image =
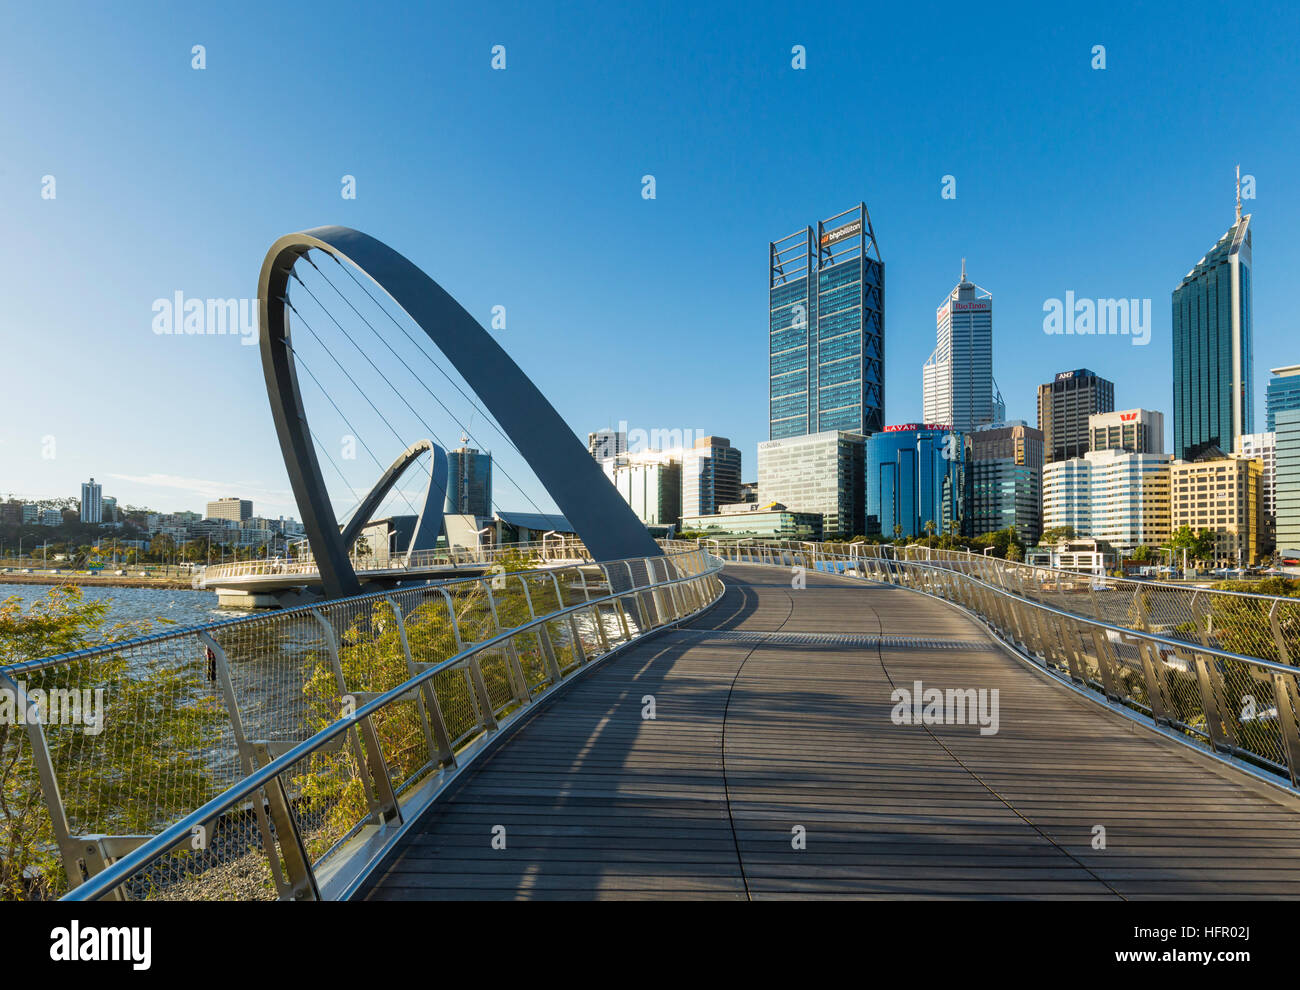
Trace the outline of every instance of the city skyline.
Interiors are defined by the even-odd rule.
[[[718,61],[716,30],[655,20],[654,42],[633,43],[617,16],[584,11],[590,37],[625,56],[616,64],[562,63],[529,39],[555,36],[538,14],[466,14],[447,25],[447,59],[431,65],[416,42],[388,54],[384,68],[416,94],[410,105],[373,113],[363,43],[382,26],[326,6],[319,26],[283,31],[272,47],[197,14],[171,13],[154,25],[124,28],[114,49],[100,50],[104,14],[17,13],[13,36],[29,38],[0,69],[14,93],[37,87],[45,99],[4,108],[14,142],[1,193],[26,246],[4,248],[5,325],[15,367],[40,368],[57,352],[95,354],[93,366],[59,361],[67,402],[43,403],[43,376],[10,375],[11,402],[41,409],[41,417],[11,417],[0,429],[0,489],[28,500],[69,496],[92,474],[124,503],[178,511],[234,492],[255,499],[268,515],[297,515],[267,424],[256,351],[232,339],[159,336],[151,327],[155,299],[250,296],[261,255],[278,234],[321,222],[344,222],[381,235],[444,280],[486,326],[497,303],[511,312],[500,340],[579,434],[624,420],[645,430],[676,424],[730,436],[749,464],[766,432],[756,257],[770,237],[863,197],[889,267],[886,423],[922,420],[915,372],[932,348],[933,304],[960,255],[998,292],[998,333],[993,350],[1010,418],[1034,422],[1032,385],[1064,369],[1089,366],[1116,383],[1117,406],[1159,409],[1172,427],[1169,295],[1193,260],[1231,220],[1233,167],[1252,179],[1248,208],[1264,238],[1255,296],[1254,418],[1261,422],[1266,369],[1295,363],[1285,337],[1286,273],[1300,260],[1279,233],[1300,210],[1297,194],[1282,180],[1297,139],[1285,129],[1285,102],[1265,86],[1247,104],[1199,86],[1201,68],[1165,51],[1199,35],[1145,13],[1087,18],[1049,33],[1016,26],[1010,14],[964,29],[932,24],[937,47],[959,37],[1015,54],[998,77],[982,77],[962,97],[971,113],[1000,111],[998,127],[952,135],[937,149],[926,133],[950,95],[902,54],[881,48],[870,67],[834,60],[829,18],[789,34],[772,8],[758,8]],[[237,126],[252,84],[275,85],[348,22],[341,91],[304,92],[290,139],[314,149],[325,134],[340,134],[339,150],[305,168],[258,157],[251,129]],[[1126,337],[1047,337],[1042,331],[1044,301],[1065,296],[1153,300],[1152,340],[1139,349]],[[817,77],[856,86],[872,72],[892,83],[871,137],[831,126],[850,102],[827,96]],[[789,156],[753,118],[806,112],[821,167],[788,183]],[[1040,149],[1037,127],[1078,114],[1082,102],[1095,140],[1117,137],[1106,158]],[[145,134],[151,120],[181,121],[204,140],[171,142],[168,170],[141,163],[114,128]],[[546,252],[573,253],[592,230],[620,231],[631,241],[593,261],[586,280],[548,270]],[[410,125],[432,112],[444,136],[502,149],[480,176]],[[648,344],[698,363],[719,385],[692,395],[645,359]],[[592,72],[646,118],[641,136],[621,134],[588,89]],[[581,389],[566,387],[571,353],[603,354],[618,375],[597,375]],[[1285,32],[1241,69],[1243,86],[1275,74],[1285,59]],[[110,227],[125,202],[136,216],[111,253],[84,241],[84,230]],[[1196,111],[1140,95],[1151,77],[1204,96]],[[703,266],[681,259],[681,238],[707,229],[720,250]],[[538,109],[566,100],[583,119],[549,135]],[[714,87],[728,97],[681,118],[679,95]],[[1225,119],[1217,142],[1205,149],[1190,122],[1207,111]],[[575,141],[598,150],[580,182],[566,165]],[[657,44],[685,53],[686,68],[675,81],[658,60]],[[873,25],[905,34],[921,26],[918,15],[892,13]],[[60,293],[55,286],[70,268],[87,274],[80,293]],[[489,49],[500,40],[512,53],[505,73],[490,70]],[[93,78],[101,115],[71,97]],[[1098,224],[1099,217],[1142,212],[1141,225]],[[1092,44],[1109,44],[1106,69],[1089,67]],[[807,45],[808,69],[791,68],[791,45]],[[190,48],[206,45],[207,68],[190,69]],[[339,178],[355,176],[357,199],[340,198]],[[1132,148],[1117,138],[1137,126],[1150,134]],[[1031,100],[1008,99],[1032,80],[1044,83]],[[45,175],[57,179],[57,199],[40,196]],[[656,177],[656,198],[643,199],[643,175]],[[726,88],[735,73],[754,83],[741,92]],[[689,138],[727,132],[717,147]],[[57,456],[42,458],[43,438],[54,437]],[[376,132],[401,150],[373,150]],[[958,67],[971,56],[956,48],[946,56]],[[244,80],[232,66],[264,66]],[[1247,28],[1224,24],[1225,42]],[[210,162],[213,141],[230,152]],[[957,198],[943,198],[948,175]]]

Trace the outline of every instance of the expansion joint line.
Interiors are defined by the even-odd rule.
[[[1041,837],[1095,880],[1120,899],[1127,901],[1127,898],[1080,860],[1075,855],[1046,833],[994,787],[986,781],[960,758],[928,725],[922,724],[922,728],[930,737],[955,763],[1023,822]],[[878,646],[877,651],[879,662],[892,690],[895,684],[886,664],[882,647]],[[879,613],[871,609],[883,636],[883,625],[880,620]]]
[[[737,860],[745,890],[747,900],[753,901],[753,897],[749,885],[733,813],[727,766],[727,756],[726,737],[730,705],[736,684],[745,666],[760,644],[756,642],[750,648],[734,673],[729,687],[723,713],[721,747],[722,765],[722,775],[726,808]],[[794,606],[793,597],[787,592],[789,608],[787,614],[776,631],[780,632],[793,614]]]

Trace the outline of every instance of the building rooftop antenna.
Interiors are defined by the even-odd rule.
[[[1240,164],[1236,165],[1236,220],[1239,224],[1242,218],[1241,191]]]

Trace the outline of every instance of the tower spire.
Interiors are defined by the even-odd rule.
[[[1242,218],[1241,193],[1240,164],[1236,165],[1236,220],[1239,224]]]
[[[967,281],[966,270],[966,260],[963,256],[962,261],[961,282],[964,283]]]

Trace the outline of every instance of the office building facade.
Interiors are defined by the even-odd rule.
[[[1244,434],[1238,437],[1236,449],[1232,452],[1235,456],[1256,459],[1261,463],[1261,486],[1264,512],[1267,517],[1275,518],[1276,512],[1276,434],[1271,431],[1262,433]]]
[[[238,523],[250,518],[253,513],[253,504],[251,500],[245,500],[233,497],[227,497],[208,502],[206,509],[206,518],[229,520]]]
[[[1261,555],[1261,535],[1263,531],[1262,468],[1258,460],[1230,456],[1176,461],[1171,465],[1171,527],[1175,532],[1184,525],[1196,532],[1205,528],[1215,533],[1214,566],[1219,567],[1249,566],[1259,562]]]
[[[492,458],[490,453],[463,446],[447,452],[447,486],[444,502],[445,514],[484,516],[492,516]]]
[[[682,478],[681,511],[683,515],[698,516],[716,514],[720,506],[741,502],[741,451],[731,446],[728,438],[709,436],[696,440],[695,447],[682,451]]]
[[[1066,526],[1073,527],[1076,535],[1106,542],[1120,552],[1128,552],[1140,545],[1155,547],[1167,542],[1170,536],[1170,455],[1135,453],[1112,449],[1091,451],[1080,457],[1045,464],[1043,471],[1043,531]]]
[[[616,430],[608,428],[588,433],[588,451],[596,461],[602,461],[627,453],[627,430]]]
[[[1037,401],[1037,428],[1043,433],[1045,464],[1082,456],[1090,449],[1089,420],[1093,414],[1114,411],[1114,385],[1087,368],[1057,373],[1053,381],[1039,386]]]
[[[1272,377],[1267,385],[1265,398],[1266,420],[1266,432],[1276,432],[1275,418],[1277,413],[1286,410],[1300,409],[1300,364],[1271,369]]]
[[[971,490],[971,518],[970,535],[977,536],[1014,527],[1018,539],[1029,547],[1035,545],[1041,533],[1041,508],[1043,457],[1043,435],[1040,431],[1021,422],[982,427],[970,432],[969,470]]]
[[[891,540],[900,537],[914,538],[932,535],[970,535],[969,500],[969,479],[966,469],[966,438],[937,424],[904,424],[888,427],[868,438],[866,456],[866,488],[867,534]]]
[[[88,482],[81,484],[80,522],[98,524],[102,522],[103,505],[102,500],[102,486],[91,477]]]
[[[1236,222],[1186,276],[1172,294],[1173,378],[1173,454],[1180,459],[1192,460],[1209,448],[1231,453],[1240,434],[1254,432],[1252,377],[1252,264],[1250,215],[1242,216],[1238,202]]]
[[[1164,415],[1157,411],[1142,409],[1131,409],[1094,414],[1089,417],[1089,450],[1119,449],[1134,453],[1164,454]]]
[[[836,432],[866,435],[882,428],[884,411],[884,269],[865,204],[858,206],[769,244],[769,440]]]
[[[678,526],[681,520],[682,462],[682,450],[667,451],[642,451],[619,459],[612,469],[612,479],[616,488],[641,521],[649,526]]]
[[[732,540],[748,539],[771,540],[821,541],[823,534],[823,516],[818,513],[791,512],[779,503],[760,504],[756,503],[742,503],[722,507],[718,513],[683,517],[682,524],[684,530],[702,532],[705,539]]]
[[[758,502],[765,504],[776,502],[795,512],[812,512],[823,516],[823,534],[826,539],[846,539],[865,533],[864,488],[865,436],[835,430],[819,433],[765,441],[758,444]]]
[[[923,418],[926,422],[948,424],[955,431],[965,433],[1003,418],[995,404],[996,392],[993,381],[992,352],[993,301],[991,293],[968,280],[963,259],[961,279],[936,312],[936,347],[922,369]]]
[[[1286,409],[1277,411],[1275,418],[1276,459],[1275,504],[1275,541],[1278,554],[1285,560],[1300,560],[1300,409]]]

